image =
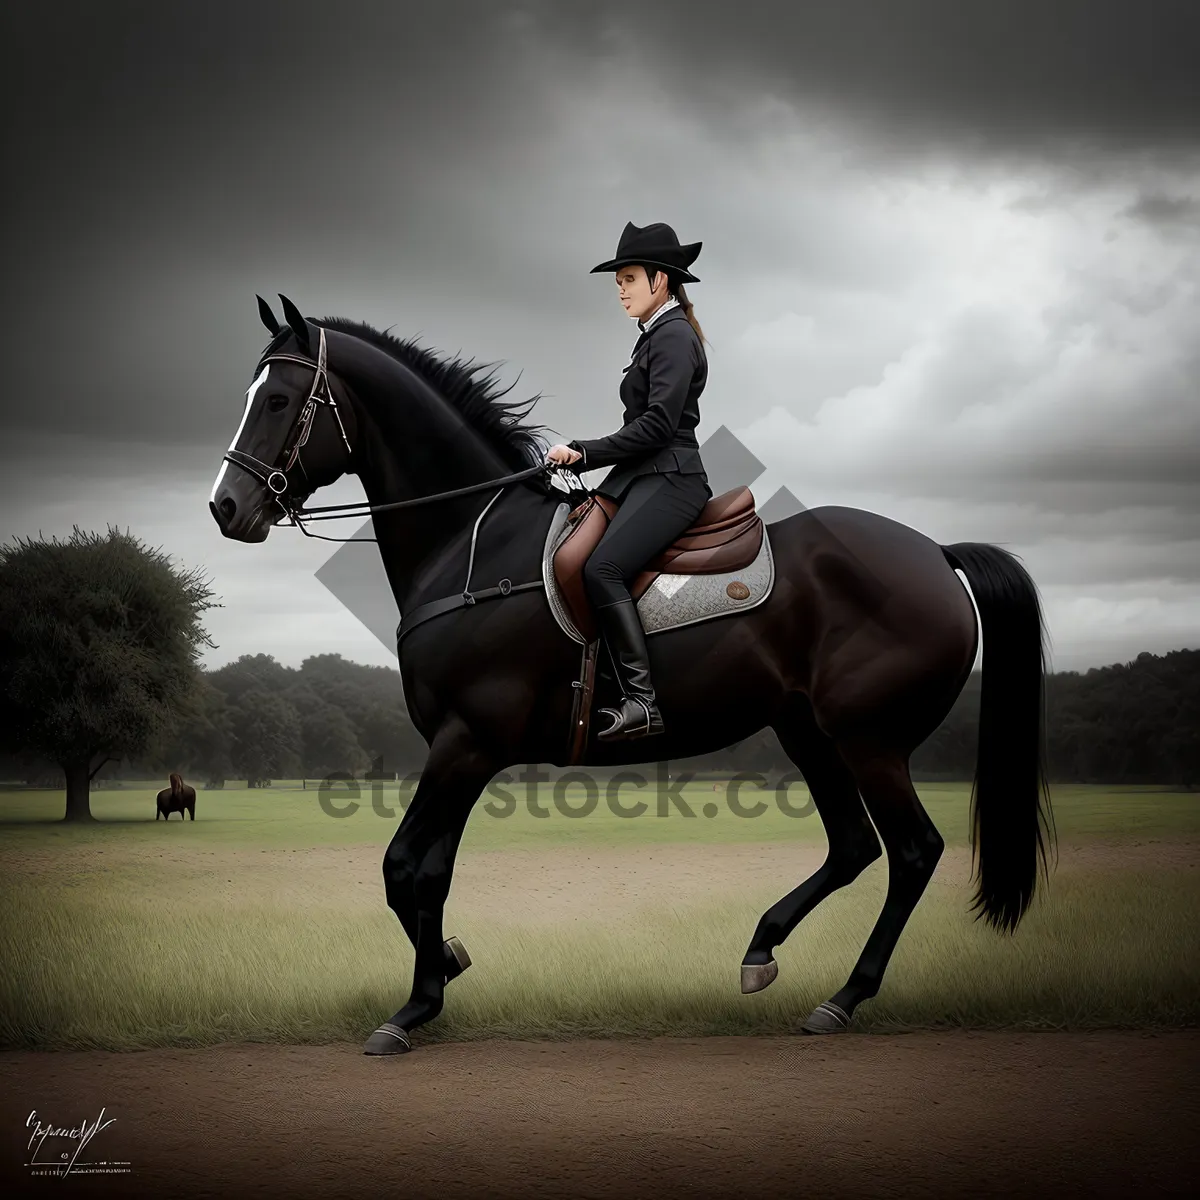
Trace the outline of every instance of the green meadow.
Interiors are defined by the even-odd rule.
[[[294,782],[263,789],[198,791],[196,821],[154,821],[154,785],[94,791],[95,823],[75,828],[62,824],[63,796],[53,791],[0,791],[0,1046],[129,1048],[242,1040],[305,1043],[361,1040],[407,1000],[413,951],[384,899],[380,864],[407,797],[395,783],[320,790]],[[699,780],[668,796],[652,764],[610,796],[604,778],[593,788],[511,780],[480,799],[466,831],[444,929],[464,939],[475,965],[447,988],[447,1009],[414,1040],[788,1033],[845,981],[880,909],[888,882],[885,859],[823,903],[776,952],[780,977],[762,994],[741,995],[738,966],[760,915],[818,865],[826,840],[802,784],[779,791],[744,783],[739,798]],[[859,1007],[854,1027],[866,1033],[954,1027],[1041,1029],[1192,1026],[1199,1012],[1200,795],[1149,788],[1056,787],[1052,790],[1061,861],[1014,938],[1000,935],[971,920],[967,842],[969,787],[921,783],[921,799],[949,845],[946,856],[899,943],[879,996]]]
[[[645,782],[612,783],[598,776],[592,788],[596,806],[588,812],[589,790],[581,783],[555,786],[563,772],[542,768],[549,781],[497,778],[475,805],[463,844],[488,850],[586,843],[610,848],[657,841],[706,843],[798,841],[825,846],[824,832],[803,783],[776,787],[776,777],[766,775],[767,788],[745,781],[736,790],[723,781],[695,781],[685,784],[676,798],[668,793],[670,780],[659,784],[653,765],[629,770]],[[320,785],[287,780],[262,789],[198,790],[193,845],[288,849],[345,845],[386,845],[401,820],[413,788],[396,782]],[[90,802],[97,824],[75,829],[63,825],[64,795],[52,790],[0,790],[0,851],[60,845],[153,845],[166,835],[163,820],[154,821],[156,786],[94,790]],[[1060,839],[1200,838],[1200,792],[1180,792],[1159,788],[1058,785],[1051,790],[1056,830]],[[917,786],[923,805],[949,845],[967,845],[970,786],[957,783],[923,783]],[[640,802],[646,809],[626,817]],[[181,823],[176,812],[168,824]]]

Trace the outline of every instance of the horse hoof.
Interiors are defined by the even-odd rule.
[[[444,941],[445,949],[449,951],[458,965],[459,973],[463,972],[471,965],[472,961],[461,940],[456,936],[452,936]]]
[[[412,1048],[410,1039],[406,1031],[400,1027],[388,1022],[376,1029],[365,1044],[364,1053],[368,1055],[392,1055],[410,1052]]]
[[[802,1032],[809,1034],[825,1034],[843,1032],[851,1027],[851,1018],[844,1010],[831,1002],[824,1002],[818,1006],[802,1026]]]
[[[778,965],[773,959],[764,964],[741,964],[741,990],[743,994],[750,994],[764,989],[774,981],[778,974]]]

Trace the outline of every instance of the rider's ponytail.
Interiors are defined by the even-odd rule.
[[[682,283],[674,272],[666,271],[668,283],[668,294],[672,296],[677,300],[685,315],[703,345],[708,345],[700,325],[694,314],[693,304],[687,296]],[[654,277],[661,269],[644,264],[644,270],[652,287],[655,282]]]
[[[692,303],[687,297],[682,283],[676,283],[673,289],[675,296],[684,312],[687,319],[692,326],[703,345],[708,344],[699,323],[694,314],[694,308]]]

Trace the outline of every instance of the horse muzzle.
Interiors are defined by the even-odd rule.
[[[284,512],[276,497],[247,472],[237,467],[225,464],[213,489],[209,504],[210,510],[222,534],[227,538],[247,543],[261,543],[267,539],[271,526],[284,516]]]

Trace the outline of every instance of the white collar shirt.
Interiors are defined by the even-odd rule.
[[[675,307],[680,306],[677,298],[671,297],[652,314],[648,320],[644,322],[638,321],[639,330],[643,332],[653,324],[662,314]]]

